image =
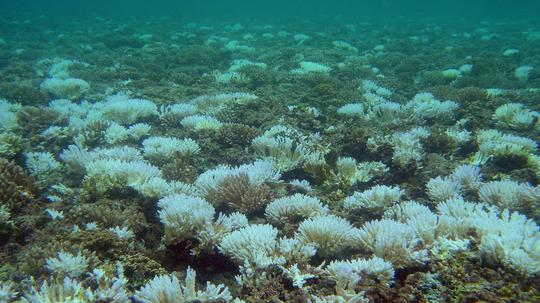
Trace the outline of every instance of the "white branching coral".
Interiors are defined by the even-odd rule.
[[[450,178],[456,181],[460,184],[467,189],[476,189],[480,186],[482,177],[479,167],[474,165],[461,165],[456,168],[450,176]]]
[[[217,285],[207,282],[205,290],[196,290],[196,272],[188,267],[184,284],[181,284],[177,277],[173,275],[162,275],[156,277],[144,285],[140,290],[136,292],[134,297],[137,302],[146,303],[178,303],[199,302],[203,303],[220,302],[231,302],[233,299],[228,288],[221,284]]]
[[[403,167],[412,163],[419,163],[423,160],[424,154],[423,146],[421,140],[428,138],[430,134],[429,130],[424,127],[417,127],[405,132],[397,132],[391,135],[383,136],[375,136],[368,139],[367,145],[369,149],[375,152],[382,146],[389,145],[393,148],[393,154],[392,158],[393,162]]]
[[[76,255],[63,251],[59,251],[56,258],[47,258],[45,267],[49,270],[59,275],[65,275],[72,278],[76,278],[83,274],[86,270],[89,262],[87,257],[85,257],[80,251]]]
[[[486,130],[477,131],[476,140],[479,146],[478,152],[473,156],[472,161],[474,164],[479,165],[483,164],[493,157],[520,156],[528,157],[536,151],[537,147],[537,143],[533,140],[529,138],[502,133],[497,130],[491,129]]]
[[[406,104],[406,108],[412,112],[417,116],[423,119],[448,118],[452,117],[458,107],[457,103],[453,101],[440,101],[435,98],[432,94],[428,93],[421,93],[416,95],[413,99]]]
[[[163,198],[159,200],[158,205],[160,209],[158,213],[160,220],[164,225],[165,230],[164,241],[167,243],[173,243],[191,237],[195,237],[199,231],[203,229],[205,225],[211,224],[214,218],[215,210],[211,204],[203,199],[183,194],[175,194]]]
[[[460,196],[463,190],[463,187],[460,182],[455,179],[451,178],[443,178],[439,176],[429,180],[426,186],[428,196],[433,200],[439,202],[458,197]]]
[[[175,104],[167,105],[162,105],[159,110],[159,115],[160,119],[164,119],[179,120],[184,117],[194,115],[197,113],[198,109],[196,105],[188,103],[179,103]]]
[[[507,103],[498,107],[492,117],[495,121],[498,126],[506,128],[515,129],[525,129],[530,128],[533,124],[538,119],[540,115],[538,112],[532,111],[527,108],[522,104],[518,103]]]
[[[111,159],[102,159],[89,162],[86,166],[86,175],[83,181],[86,187],[95,189],[97,193],[102,194],[113,189],[121,189],[128,186],[135,187],[139,186],[149,180],[156,178],[161,178],[161,171],[156,167],[142,161],[126,161]]]
[[[351,196],[347,197],[344,202],[344,207],[348,209],[366,208],[371,209],[375,208],[381,210],[387,207],[389,207],[398,202],[399,202],[404,192],[397,186],[392,187],[383,185],[377,185],[367,190],[362,192],[356,192]]]
[[[523,274],[530,275],[540,272],[540,236],[539,227],[535,222],[516,212],[511,212],[507,209],[499,213],[495,212],[491,212],[484,216],[475,220],[475,227],[481,236],[480,251],[486,262],[493,262],[505,265]]]
[[[27,293],[24,296],[21,300],[22,303],[71,303],[75,302],[80,303],[88,303],[92,302],[90,292],[79,282],[66,276],[63,280],[57,279],[50,281],[44,281],[38,289],[34,287]]]
[[[284,171],[290,170],[297,167],[302,164],[313,165],[317,165],[324,164],[324,154],[325,152],[320,143],[320,138],[316,135],[305,135],[294,129],[279,125],[275,125],[260,136],[253,138],[252,145],[255,155],[259,158],[272,162],[275,168]]]
[[[222,123],[214,117],[205,115],[192,115],[184,118],[179,122],[185,127],[191,129],[195,131],[208,130],[217,130],[222,127]]]
[[[394,277],[394,270],[392,264],[378,257],[373,257],[369,259],[358,259],[339,261],[332,261],[324,270],[325,275],[336,283],[335,287],[338,294],[354,292],[358,285],[362,279],[370,277],[389,285]]]
[[[352,247],[358,239],[358,230],[354,227],[346,219],[331,215],[325,215],[307,219],[301,223],[294,237],[298,239],[303,243],[312,244],[317,248],[317,253],[324,256],[338,253],[348,247]]]
[[[198,176],[194,184],[201,192],[204,196],[210,192],[216,191],[221,183],[227,178],[232,176],[236,176],[240,174],[245,174],[247,177],[250,184],[254,186],[259,186],[266,182],[278,182],[281,175],[276,169],[274,169],[271,162],[259,160],[252,163],[243,165],[236,167],[232,167],[224,165],[221,165],[213,169],[209,170]]]
[[[115,144],[120,143],[126,141],[129,137],[129,130],[125,127],[115,122],[111,122],[107,128],[104,132],[104,138],[106,143],[111,144]]]
[[[300,194],[294,194],[296,195],[279,198],[273,201],[266,207],[265,214],[266,218],[271,222],[281,224],[292,223],[296,220],[301,219],[305,219],[320,215],[325,215],[328,211],[328,207],[322,204],[318,198],[308,196]]]
[[[144,156],[149,159],[156,161],[166,161],[171,159],[177,156],[188,156],[196,154],[200,151],[200,148],[196,141],[190,138],[182,139],[175,138],[171,137],[151,137],[143,140]]]
[[[249,93],[239,92],[233,93],[225,93],[213,95],[205,95],[197,97],[190,101],[190,103],[197,106],[198,110],[203,110],[208,113],[212,113],[217,112],[221,110],[230,104],[243,104],[257,100],[258,98],[257,96]]]
[[[142,138],[143,137],[147,136],[151,129],[151,125],[144,123],[137,123],[132,125],[128,128],[128,132],[130,136],[136,140],[138,140]]]
[[[437,240],[441,237],[445,237],[448,233],[448,223],[446,219],[439,217],[429,209],[429,208],[414,201],[408,201],[396,205],[386,211],[383,217],[386,219],[395,220],[401,223],[403,223],[411,227],[414,231],[417,237],[421,239],[423,245],[430,246],[434,245]]]
[[[40,88],[45,91],[53,94],[59,97],[63,97],[71,99],[76,99],[82,97],[85,93],[89,91],[91,85],[86,81],[81,79],[69,77],[64,79],[60,78],[53,77],[44,80],[41,84]]]
[[[494,207],[489,208],[484,204],[478,204],[466,202],[460,199],[440,203],[437,207],[440,218],[448,223],[448,230],[452,236],[458,239],[465,239],[469,237],[471,229],[475,231],[480,242],[480,251],[484,262],[502,264],[523,274],[528,275],[540,272],[540,232],[537,224],[523,215],[506,209],[500,212]]]
[[[229,256],[235,261],[241,264],[247,263],[259,268],[263,268],[272,264],[283,264],[285,260],[276,255],[278,230],[267,224],[263,225],[259,224],[254,224],[240,229],[233,232],[224,237],[219,245],[219,250],[225,255]]]
[[[14,283],[13,283],[9,281],[3,281],[1,282],[0,283],[0,303],[6,303],[11,302],[11,301],[17,294],[14,287]]]
[[[325,65],[319,63],[308,61],[303,61],[299,63],[300,67],[295,69],[291,70],[291,73],[296,74],[304,75],[305,74],[315,73],[328,74],[332,69],[329,67]]]
[[[342,106],[337,110],[338,114],[339,114],[347,116],[360,117],[364,116],[364,108],[362,104],[360,103],[350,103]]]
[[[103,104],[101,109],[105,117],[122,125],[128,125],[133,124],[141,119],[159,115],[158,114],[158,110],[156,105],[152,101],[141,99],[130,99],[127,95],[117,94],[119,95],[110,96],[104,104]]]
[[[417,236],[413,228],[409,225],[391,220],[376,220],[366,223],[360,230],[359,237],[360,243],[377,256],[389,261],[397,268],[403,268],[408,266],[412,266],[423,263],[427,260],[427,251],[422,247],[420,239]]]
[[[4,130],[9,131],[13,129],[17,126],[17,118],[16,113],[23,107],[17,103],[10,103],[4,99],[0,99],[0,130]]]
[[[457,148],[466,144],[471,140],[472,136],[471,137],[471,132],[465,129],[460,129],[456,127],[449,127],[445,132],[445,134],[448,139],[452,145],[455,151]]]
[[[62,164],[55,159],[52,153],[48,152],[30,152],[26,154],[26,167],[30,173],[32,175],[37,178],[39,182],[43,184],[47,184],[54,180],[54,176],[58,175],[62,168]]]
[[[387,167],[384,163],[380,162],[364,162],[358,163],[354,158],[348,157],[340,157],[336,162],[337,177],[347,182],[348,184],[353,185],[359,182],[369,182],[372,178],[381,176],[388,171]]]
[[[480,201],[490,205],[494,205],[502,209],[507,208],[514,210],[519,209],[526,209],[535,205],[540,199],[540,191],[539,191],[530,185],[525,183],[521,183],[511,180],[504,180],[500,181],[492,181],[481,185],[478,192]]]
[[[372,105],[367,112],[369,119],[375,123],[384,127],[388,127],[397,126],[403,124],[403,123],[412,121],[414,119],[414,115],[409,112],[404,106],[398,103],[386,101],[380,96],[375,95],[368,99],[376,99],[369,102],[373,104]]]

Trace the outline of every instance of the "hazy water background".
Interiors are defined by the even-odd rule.
[[[173,0],[152,1],[136,0],[96,0],[92,1],[82,0],[77,1],[69,0],[21,0],[11,1],[1,0],[0,5],[0,16],[4,16],[26,14],[30,16],[35,15],[43,15],[57,22],[68,19],[92,16],[113,17],[117,18],[172,17],[180,19],[194,21],[208,19],[216,19],[222,21],[240,20],[245,21],[264,21],[269,22],[278,20],[289,21],[304,19],[353,20],[369,17],[427,17],[450,18],[463,17],[490,19],[509,19],[522,18],[533,19],[540,18],[540,1],[536,0],[453,0],[372,0],[368,1],[356,0],[313,1],[299,0],[280,1],[259,0],[203,1],[191,0],[187,1]]]

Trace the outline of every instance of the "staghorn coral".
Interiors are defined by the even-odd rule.
[[[141,208],[137,205],[139,201],[134,198],[132,199],[127,198],[118,200],[108,199],[100,199],[93,203],[83,203],[83,201],[79,201],[76,206],[70,209],[67,215],[71,223],[73,223],[81,226],[94,221],[100,228],[112,228],[118,226],[125,226],[137,233],[147,228],[149,224],[147,221]]]
[[[136,292],[134,297],[138,302],[145,303],[178,303],[199,302],[203,303],[220,302],[229,302],[233,300],[227,287],[221,284],[215,285],[208,282],[204,291],[196,290],[196,272],[190,268],[187,268],[185,282],[183,286],[175,275],[165,275],[157,276]]]
[[[17,165],[12,161],[0,158],[0,201],[8,206],[13,211],[21,211],[25,205],[34,201],[35,199],[36,188],[34,181],[24,169]]]
[[[167,271],[157,261],[149,257],[139,253],[134,253],[127,255],[120,255],[119,260],[123,267],[124,273],[129,282],[132,287],[140,287],[144,285],[146,281],[154,277],[167,274]]]
[[[60,113],[52,109],[44,107],[26,106],[16,113],[17,123],[19,126],[23,126],[20,131],[26,136],[30,137],[40,134],[52,125],[60,123],[62,119]]]

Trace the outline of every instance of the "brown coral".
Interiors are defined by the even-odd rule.
[[[43,107],[25,106],[17,113],[17,121],[18,125],[22,126],[21,131],[26,135],[33,136],[41,134],[41,133],[52,125],[59,123],[61,119],[59,113],[52,109]]]
[[[248,175],[245,173],[238,173],[240,174],[229,176],[226,178],[218,185],[216,189],[210,190],[207,195],[208,200],[214,203],[219,204],[226,203],[231,209],[245,213],[252,213],[262,209],[267,204],[272,200],[272,193],[268,185],[263,184],[258,186],[250,183]]]
[[[12,212],[20,211],[36,199],[36,188],[34,181],[24,169],[13,162],[0,158],[0,201],[8,206]]]
[[[101,199],[94,203],[82,203],[77,205],[71,209],[68,215],[72,222],[78,225],[83,225],[92,222],[96,222],[100,228],[112,228],[118,226],[127,226],[136,233],[141,231],[148,226],[144,214],[135,201],[127,199],[123,200]]]

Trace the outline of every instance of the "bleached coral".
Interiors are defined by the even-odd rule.
[[[375,220],[367,223],[360,229],[359,236],[359,241],[376,256],[384,259],[390,262],[397,268],[403,268],[408,266],[412,266],[424,263],[428,259],[427,252],[422,246],[420,240],[412,227],[406,224],[390,220]]]
[[[460,184],[467,189],[476,189],[480,186],[482,177],[479,167],[474,165],[461,165],[456,168],[450,176],[450,178],[456,181]]]
[[[537,150],[537,144],[534,140],[524,137],[502,133],[497,130],[491,129],[486,130],[477,131],[476,140],[479,146],[479,151],[472,157],[472,162],[477,165],[485,164],[490,159],[494,157],[519,156],[527,157]]]
[[[291,70],[291,73],[295,74],[299,74],[303,75],[304,74],[315,73],[328,74],[332,69],[329,67],[325,65],[319,63],[308,61],[303,61],[299,63],[300,67],[295,69]]]
[[[472,138],[471,133],[470,131],[464,129],[462,130],[453,127],[446,129],[445,134],[446,136],[453,145],[454,149],[457,149],[458,147],[466,145],[471,139]]]
[[[382,140],[388,142],[394,149],[392,158],[393,162],[403,167],[411,163],[418,163],[422,162],[425,152],[421,140],[427,138],[430,134],[428,130],[424,128],[418,127],[406,132],[395,132],[390,138]]]
[[[115,144],[120,143],[126,141],[129,137],[130,133],[129,133],[128,129],[118,123],[112,122],[107,128],[104,133],[104,137],[105,141],[109,144]]]
[[[44,185],[51,182],[57,174],[58,175],[62,168],[62,164],[55,159],[51,152],[30,152],[26,154],[26,168],[29,170],[30,174],[36,177],[40,183]]]
[[[325,256],[334,254],[354,245],[358,238],[358,230],[354,227],[346,219],[332,215],[323,215],[307,219],[301,223],[295,235],[295,238],[299,239],[302,243],[313,244],[317,249],[318,254]]]
[[[361,89],[365,92],[369,93],[373,93],[377,95],[385,97],[389,97],[392,95],[392,91],[389,89],[385,87],[381,86],[374,81],[370,80],[363,80],[361,84]]]
[[[164,162],[168,161],[177,156],[188,156],[196,154],[200,151],[200,148],[196,141],[190,138],[181,139],[170,137],[149,137],[142,142],[145,157],[151,160]]]
[[[223,109],[228,105],[233,104],[245,104],[257,100],[258,98],[257,96],[249,93],[239,92],[233,93],[225,93],[213,95],[205,95],[197,97],[191,100],[190,104],[197,106],[198,110],[202,110],[206,112],[211,114],[219,111]]]
[[[371,121],[385,127],[389,127],[401,125],[404,123],[407,123],[414,120],[414,115],[404,106],[398,103],[381,100],[380,96],[377,101],[368,109],[367,113]]]
[[[453,101],[440,101],[435,98],[432,94],[428,93],[421,93],[416,95],[413,99],[406,104],[406,108],[416,114],[415,115],[424,119],[433,119],[437,118],[440,119],[449,118],[453,116],[455,112],[459,107],[457,103]]]
[[[358,259],[339,261],[332,261],[324,270],[324,274],[335,283],[336,293],[354,292],[361,280],[365,278],[370,277],[389,285],[394,277],[394,270],[392,264],[378,257],[373,257],[369,259]]]
[[[300,194],[297,194],[285,197],[274,200],[266,207],[265,213],[265,217],[272,222],[281,224],[292,223],[299,218],[309,218],[320,215],[324,215],[328,212],[328,208],[326,205],[322,204],[320,200],[316,198]]]
[[[126,188],[128,186],[137,186],[138,184],[142,184],[147,180],[154,178],[161,178],[161,171],[156,167],[142,161],[126,161],[114,159],[98,159],[90,162],[85,166],[86,174],[83,183],[92,188],[98,193],[103,194],[110,190]]]
[[[324,154],[325,150],[321,147],[320,138],[316,135],[305,135],[294,129],[279,125],[275,125],[260,136],[253,139],[252,146],[256,156],[262,159],[272,162],[277,169],[284,171],[290,170],[303,164],[314,166],[324,164]]]
[[[76,255],[63,251],[59,251],[56,258],[47,258],[45,267],[49,270],[59,275],[65,275],[72,278],[76,278],[83,274],[86,270],[89,264],[88,258],[83,255],[80,251]]]
[[[364,108],[362,104],[360,103],[350,103],[342,106],[337,110],[338,113],[343,115],[350,116],[360,116],[360,117],[364,116]]]
[[[220,187],[224,181],[232,177],[245,177],[248,183],[253,187],[259,187],[268,182],[277,182],[281,176],[278,170],[274,169],[273,164],[267,161],[259,160],[250,164],[246,164],[236,167],[232,167],[224,165],[221,165],[213,169],[207,171],[198,176],[194,184],[204,196],[211,195],[219,191]]]
[[[119,94],[118,95],[110,96],[103,105],[102,110],[104,116],[122,125],[130,125],[142,119],[158,115],[158,110],[156,105],[152,101],[143,99],[132,99],[125,95]]]
[[[128,132],[131,137],[137,140],[145,136],[150,132],[151,128],[152,127],[148,124],[144,123],[137,123],[132,125],[128,128]]]
[[[225,236],[219,245],[219,250],[224,254],[231,257],[235,261],[241,264],[247,263],[259,268],[263,268],[272,264],[283,264],[285,260],[279,257],[276,253],[278,242],[277,240],[278,230],[270,225],[253,224],[235,231]]]
[[[84,80],[76,78],[49,78],[41,83],[41,89],[47,92],[49,92],[59,97],[64,97],[70,99],[76,99],[81,97],[89,91],[90,87],[89,83]]]
[[[364,162],[358,163],[354,158],[348,157],[341,157],[336,161],[337,177],[347,182],[351,185],[353,185],[359,182],[367,182],[376,177],[382,176],[388,169],[384,163],[380,162]]]
[[[163,275],[155,277],[144,285],[140,290],[136,292],[134,297],[137,302],[146,303],[178,303],[199,302],[203,303],[222,302],[231,302],[232,298],[229,289],[222,284],[217,285],[207,282],[205,290],[196,290],[196,272],[188,267],[184,284],[181,284],[177,277],[173,275]]]
[[[73,302],[82,303],[88,303],[92,302],[91,295],[85,287],[78,281],[66,277],[62,280],[58,279],[49,282],[45,280],[38,289],[34,287],[21,298],[21,303],[75,303]]]
[[[531,127],[536,121],[540,116],[539,112],[532,111],[527,108],[522,104],[517,103],[507,103],[498,107],[492,117],[493,120],[495,120],[497,125],[503,127],[513,129],[527,129]]]
[[[192,115],[184,118],[179,122],[185,127],[192,129],[196,131],[207,130],[216,130],[222,127],[222,123],[220,121],[213,117],[205,115]]]
[[[521,183],[511,180],[504,180],[500,181],[493,181],[480,185],[478,193],[481,202],[491,205],[494,205],[502,209],[508,208],[513,210],[534,207],[535,203],[540,200],[540,192],[529,184]]]
[[[129,240],[133,239],[135,236],[134,232],[128,227],[124,227],[117,226],[110,228],[109,227],[109,231],[113,232],[115,235],[122,239]]]
[[[209,224],[213,221],[215,213],[214,207],[208,202],[203,199],[183,194],[174,194],[163,198],[159,200],[158,205],[160,209],[158,213],[160,220],[164,226],[165,230],[164,241],[167,243],[171,243],[191,237],[195,237],[198,231],[202,230],[205,225]]]
[[[276,167],[282,170],[288,170],[293,168],[299,164],[302,159],[304,151],[301,145],[296,145],[292,139],[287,137],[268,137],[264,135],[255,138],[252,142],[252,146],[257,156],[263,159],[268,159],[275,163]]]
[[[539,227],[535,222],[516,212],[512,212],[505,210],[500,213],[492,212],[475,220],[475,225],[476,229],[481,235],[480,251],[486,262],[492,262],[501,263],[517,271],[526,275],[531,275],[540,272],[540,236]]]
[[[3,281],[1,282],[0,283],[0,303],[8,303],[18,294],[15,290],[14,283],[13,283],[9,281]]]
[[[0,130],[5,130],[9,131],[14,129],[17,125],[17,119],[16,114],[22,107],[19,103],[11,103],[4,99],[0,99]]]
[[[426,186],[428,196],[433,200],[439,202],[458,197],[460,196],[463,190],[463,187],[460,182],[453,178],[444,178],[440,177],[433,178],[429,180]]]
[[[372,209],[374,208],[379,209],[383,209],[389,207],[398,202],[399,202],[404,193],[398,186],[390,187],[392,186],[377,185],[367,190],[362,192],[356,192],[351,196],[347,197],[344,202],[344,207],[348,209],[356,209],[363,208]]]
[[[531,73],[534,69],[534,67],[530,65],[523,65],[525,66],[520,66],[515,69],[514,74],[515,78],[519,80],[520,81],[525,82],[529,80],[529,77]]]
[[[160,119],[168,118],[172,119],[179,120],[184,117],[197,114],[198,109],[195,104],[185,103],[175,103],[177,104],[163,105],[160,107],[159,112]]]

